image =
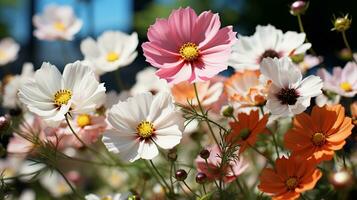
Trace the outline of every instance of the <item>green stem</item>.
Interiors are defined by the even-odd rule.
[[[182,181],[186,187],[187,187],[189,191],[197,197],[201,197],[195,193],[189,186],[185,181]]]
[[[173,178],[173,173],[174,161],[171,161],[170,170],[170,178],[171,190],[174,191]]]
[[[204,193],[207,194],[204,182],[202,185]]]
[[[69,113],[65,114],[65,119],[67,124],[71,131],[77,139],[83,146],[84,147],[88,149],[94,153],[96,155],[101,155],[99,158],[104,162],[106,162],[106,160],[104,160],[104,155],[102,159],[102,156],[101,153],[100,153],[94,149],[86,145],[86,144],[76,133],[71,125],[69,120],[68,118],[68,114]]]
[[[302,21],[301,16],[299,13],[297,16],[299,27],[301,33],[305,33],[305,32]],[[312,54],[316,56],[317,55],[315,51],[314,51],[312,47],[308,50],[312,53]],[[306,35],[305,37],[305,42],[309,43],[309,41]]]
[[[167,183],[165,179],[156,167],[152,161],[153,160],[149,160],[149,161],[151,165],[154,170],[162,180],[166,188],[169,189],[170,193],[172,192],[170,187],[168,183]]]
[[[347,39],[347,37],[345,31],[340,32],[342,33],[342,37],[345,45],[351,53],[352,55],[352,50]],[[357,62],[354,57],[355,56],[352,56],[352,59],[356,64]]]
[[[274,165],[274,161],[263,153],[259,151],[256,147],[249,145],[254,151],[265,158],[266,158],[266,159],[270,164]]]
[[[203,115],[205,116],[205,114],[204,110],[200,102],[197,89],[196,83],[192,84],[194,85],[195,97],[196,95],[197,102],[199,107],[202,114]],[[220,147],[219,143],[210,124],[211,123],[207,120],[206,116],[205,118],[206,119],[205,121],[210,131],[213,138],[218,146]]]
[[[343,31],[341,32],[344,43],[347,49],[351,52],[352,52],[351,48],[347,39],[345,31]]]
[[[122,91],[126,89],[126,87],[121,78],[120,72],[119,69],[115,71],[114,76],[115,74],[115,79],[117,83],[118,88],[121,92]]]
[[[83,195],[80,195],[72,185],[65,175],[57,168],[56,169],[56,170],[63,178],[67,184],[71,189],[74,194],[80,199],[85,199],[81,196]]]
[[[277,141],[275,137],[275,135],[276,134],[272,133],[272,136],[275,148],[277,156],[277,158],[280,158],[278,147]]]

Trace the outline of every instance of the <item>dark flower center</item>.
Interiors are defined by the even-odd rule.
[[[280,90],[280,91],[277,95],[277,97],[281,102],[284,105],[288,104],[289,105],[294,105],[296,102],[299,95],[295,89],[285,88],[284,88]]]
[[[265,58],[273,58],[277,57],[278,58],[280,57],[279,53],[274,50],[268,49],[270,50],[266,50],[261,56],[260,61],[261,61]]]

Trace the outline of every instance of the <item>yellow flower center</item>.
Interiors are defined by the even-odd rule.
[[[197,59],[199,55],[199,50],[197,45],[193,43],[189,42],[181,46],[179,52],[182,58],[187,61],[193,61]]]
[[[5,51],[1,50],[0,51],[0,60],[5,60],[7,57],[7,55]]]
[[[151,137],[154,132],[154,126],[151,122],[143,120],[144,121],[141,121],[138,125],[136,129],[137,129],[137,131],[138,135],[142,138],[146,138]]]
[[[108,196],[104,196],[106,197],[102,197],[101,200],[112,200],[112,197]]]
[[[287,188],[289,189],[287,190],[294,190],[298,184],[298,182],[297,178],[293,177],[289,177],[291,178],[287,179],[285,183]]]
[[[64,23],[62,22],[55,22],[53,25],[54,28],[58,31],[65,31],[66,29],[66,27]]]
[[[326,137],[325,136],[323,133],[318,133],[320,132],[316,133],[312,136],[312,143],[316,146],[320,146],[324,144],[325,142]]]
[[[348,82],[344,82],[340,84],[340,88],[344,90],[345,92],[349,92],[352,91],[352,85]]]
[[[56,106],[60,106],[68,103],[69,99],[70,100],[72,96],[72,92],[71,90],[63,89],[65,90],[60,90],[55,93],[54,98],[54,102]]]
[[[106,57],[106,60],[109,62],[114,62],[118,60],[119,58],[119,54],[118,54],[114,52],[109,52]]]
[[[91,119],[90,115],[86,114],[80,114],[77,118],[77,125],[82,128],[86,126],[91,124]]]

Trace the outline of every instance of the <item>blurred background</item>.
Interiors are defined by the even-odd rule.
[[[146,34],[148,26],[154,23],[157,17],[167,17],[173,8],[192,6],[198,13],[204,10],[211,10],[220,14],[223,25],[234,25],[234,30],[243,35],[250,35],[254,33],[256,24],[265,25],[269,23],[284,31],[292,30],[299,31],[297,19],[289,13],[289,5],[294,1],[288,0],[276,0],[272,1],[262,0],[0,0],[0,38],[8,36],[13,37],[21,46],[19,58],[7,67],[12,73],[19,73],[24,62],[32,62],[37,69],[43,61],[48,61],[62,69],[65,63],[72,62],[83,58],[79,50],[80,41],[88,36],[96,37],[106,30],[119,30],[129,33],[137,31],[141,42],[147,41]],[[342,65],[341,61],[337,59],[337,54],[344,46],[341,36],[336,32],[331,32],[333,15],[339,16],[348,13],[353,17],[357,8],[357,0],[312,0],[307,12],[303,17],[304,26],[308,37],[315,51],[324,58],[326,66]],[[68,42],[50,42],[40,41],[33,37],[32,15],[42,11],[45,6],[52,3],[63,5],[72,5],[78,17],[82,19],[84,23],[80,33],[76,35],[75,40]],[[141,47],[138,46],[139,56],[133,64],[121,69],[121,75],[128,86],[135,82],[135,74],[140,70],[148,65],[143,57]],[[351,47],[356,47],[357,43],[352,37],[357,30],[353,23],[351,28],[347,33]],[[108,81],[107,87],[115,87],[111,82],[114,78],[112,73],[103,76],[104,81]],[[0,73],[4,74],[4,70],[0,68]]]

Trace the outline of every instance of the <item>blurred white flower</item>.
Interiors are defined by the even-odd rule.
[[[128,98],[126,101],[120,102],[112,107],[108,114],[108,122],[113,128],[105,132],[102,140],[106,147],[110,152],[117,153],[123,160],[133,162],[141,158],[146,159],[152,159],[158,155],[158,149],[156,145],[164,149],[171,149],[179,143],[182,137],[183,127],[184,120],[181,113],[176,109],[170,94],[166,92],[161,92],[154,96],[151,93],[147,92]]]
[[[286,116],[298,114],[304,111],[310,104],[311,98],[319,95],[322,93],[321,89],[323,85],[322,80],[317,76],[310,75],[302,80],[302,75],[300,70],[293,64],[289,58],[285,57],[280,59],[274,58],[266,58],[262,60],[261,67],[261,71],[262,75],[266,78],[271,81],[271,84],[268,93],[267,101],[266,106],[268,110],[270,110],[273,115]]]
[[[22,70],[21,75],[17,75],[12,78],[9,83],[6,84],[4,88],[3,101],[2,103],[4,107],[9,108],[11,108],[22,107],[17,95],[19,89],[24,83],[25,82],[30,79],[33,78],[34,72],[33,66],[32,63],[25,63],[22,68]]]
[[[9,156],[5,159],[0,159],[0,167],[1,177],[6,179],[7,178],[15,177],[16,176],[20,176],[20,180],[25,181],[25,182],[30,180],[34,177],[36,173],[43,169],[45,166],[42,164],[35,163],[31,161],[25,160],[24,161],[24,157],[20,156]],[[8,179],[4,182],[9,182],[14,179]]]
[[[43,63],[40,69],[35,72],[34,78],[25,82],[19,90],[19,95],[20,101],[26,105],[30,111],[38,115],[42,118],[51,126],[56,126],[65,118],[65,114],[69,112],[76,114],[87,113],[94,111],[100,102],[103,102],[103,98],[105,98],[105,90],[104,83],[100,83],[97,81],[93,72],[90,68],[81,64],[82,63],[78,61],[66,65],[63,72],[63,77],[57,68],[49,63]]]
[[[19,200],[36,200],[36,194],[33,190],[27,189],[23,191],[18,199]]]
[[[169,92],[170,88],[166,80],[162,79],[159,79],[159,78],[155,73],[157,70],[152,67],[148,67],[143,70],[137,73],[136,76],[136,82],[131,89],[131,94],[135,95],[139,94],[143,92],[150,92],[154,94],[165,91]]]
[[[341,98],[341,96],[336,94],[324,95],[326,94],[320,94],[320,95],[316,97],[315,102],[319,107],[323,107],[325,105],[333,105],[338,104]]]
[[[237,70],[242,70],[247,69],[254,70],[259,69],[259,65],[263,59],[268,57],[273,58],[278,58],[291,56],[305,53],[312,45],[309,43],[304,43],[306,37],[305,33],[299,33],[291,31],[284,33],[280,30],[271,25],[262,26],[258,25],[256,28],[256,32],[251,36],[239,36],[238,41],[233,47],[232,55],[229,61],[229,65],[233,67]]]
[[[18,44],[11,38],[5,38],[1,40],[0,41],[0,66],[6,65],[7,64],[15,60],[16,60],[18,52],[19,52],[20,48],[19,44]]]
[[[76,17],[72,7],[68,6],[62,6],[53,4],[45,7],[45,8],[42,14],[38,14],[33,17],[33,23],[36,29],[35,28],[34,34],[38,39],[43,40],[73,40],[75,34],[79,32],[82,26],[82,21]]]
[[[102,35],[98,37],[97,41],[91,38],[87,38],[82,41],[80,47],[81,51],[84,56],[84,60],[90,62],[93,69],[97,75],[101,75],[107,72],[114,71],[121,67],[127,66],[133,62],[137,55],[136,49],[138,44],[138,38],[137,33],[133,33],[129,35],[125,33],[117,31],[105,31]]]
[[[315,56],[309,55],[305,55],[303,60],[297,64],[300,69],[302,73],[304,73],[308,70],[320,64],[323,60],[323,59],[324,58]]]
[[[57,198],[67,194],[73,193],[70,187],[63,177],[56,171],[49,171],[47,172],[41,176],[40,180],[39,180],[42,186],[48,190],[51,194],[52,195]]]
[[[111,195],[99,196],[94,194],[90,194],[85,196],[85,200],[127,200],[130,194],[131,193],[127,193],[123,194],[118,193],[116,194]]]

